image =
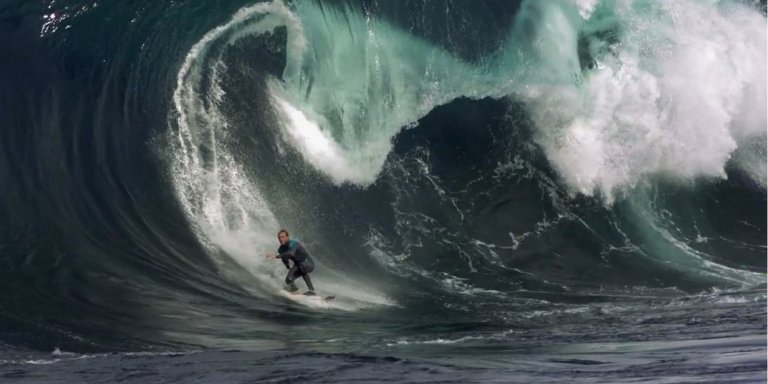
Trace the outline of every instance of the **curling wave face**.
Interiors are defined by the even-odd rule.
[[[365,188],[383,181],[396,185],[395,194],[401,194],[405,180],[393,175],[393,139],[405,127],[417,126],[424,116],[458,98],[518,100],[526,112],[530,130],[530,144],[537,144],[556,173],[548,186],[535,186],[564,200],[550,203],[554,216],[580,220],[568,196],[599,195],[609,211],[618,196],[624,196],[621,208],[631,213],[633,235],[616,218],[608,218],[614,233],[593,235],[618,239],[598,253],[622,250],[654,263],[670,264],[676,271],[735,284],[760,282],[764,276],[722,265],[671,230],[676,222],[660,215],[654,201],[646,197],[661,176],[681,184],[708,177],[725,178],[728,161],[734,153],[764,153],[764,146],[742,145],[764,139],[765,113],[765,53],[764,17],[750,8],[735,3],[707,4],[686,0],[673,5],[648,2],[522,2],[509,22],[509,32],[494,50],[471,61],[461,57],[460,48],[418,38],[367,9],[303,2],[288,6],[278,1],[243,8],[227,23],[208,32],[190,51],[178,76],[174,102],[177,112],[171,141],[176,148],[172,164],[175,186],[190,218],[202,229],[201,241],[221,248],[259,275],[275,281],[277,272],[269,273],[253,257],[251,249],[268,247],[278,222],[297,221],[274,213],[261,193],[263,182],[247,175],[244,168],[269,166],[233,160],[227,136],[234,129],[223,110],[227,102],[222,86],[227,50],[244,39],[274,34],[277,28],[285,30],[285,64],[282,73],[266,77],[264,91],[275,114],[257,124],[272,125],[273,139],[301,155],[299,161],[314,168],[333,184],[352,183]],[[383,229],[371,225],[366,236],[379,264],[399,271],[413,267],[422,275],[432,274],[417,267],[395,266],[389,261],[413,247],[401,232],[389,240],[378,236]],[[456,240],[471,272],[480,259],[490,259],[499,238],[477,239],[461,234]],[[543,237],[539,229],[550,223],[543,212],[520,236],[509,231],[503,246],[516,248],[521,238]],[[470,212],[456,204],[449,190],[434,198],[451,201],[461,220]],[[415,212],[402,213],[394,203],[395,228]],[[430,180],[439,191],[427,160],[419,177]],[[452,225],[429,223],[430,215],[417,224],[443,230]],[[747,169],[764,163],[734,163],[749,175],[761,174]],[[520,146],[510,142],[495,144],[509,151],[518,151]],[[377,241],[400,244],[383,252]],[[492,244],[466,253],[466,244]],[[633,237],[641,237],[648,246],[638,248]],[[753,179],[764,190],[764,178]],[[236,215],[235,224],[222,218]],[[501,162],[517,154],[504,153]],[[212,154],[201,156],[200,146]],[[282,152],[282,160],[296,162]],[[300,228],[309,233],[312,224]],[[466,222],[459,231],[468,231]]]

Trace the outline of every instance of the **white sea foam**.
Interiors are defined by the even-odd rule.
[[[507,330],[507,331],[485,334],[463,336],[458,338],[444,338],[440,337],[433,339],[422,339],[406,338],[404,337],[385,344],[390,347],[396,346],[417,345],[449,345],[465,343],[476,341],[503,340],[509,339],[510,335],[514,334],[515,330]]]
[[[325,171],[337,184],[346,181],[358,182],[366,179],[360,168],[355,167],[345,158],[346,152],[327,133],[321,129],[317,123],[311,120],[301,111],[286,101],[275,95],[273,99],[277,110],[282,114],[286,141],[294,144],[306,161]]]
[[[566,183],[576,191],[585,194],[602,193],[610,202],[617,192],[631,188],[649,176],[663,174],[686,180],[701,176],[725,177],[724,167],[741,140],[764,140],[766,125],[766,41],[765,18],[755,11],[743,7],[691,1],[655,2],[643,13],[635,7],[616,4],[612,17],[620,21],[621,41],[610,48],[610,54],[597,56],[597,68],[585,77],[583,84],[562,84],[558,86],[538,86],[526,93],[539,132],[538,140]],[[589,32],[588,22],[583,28]]]

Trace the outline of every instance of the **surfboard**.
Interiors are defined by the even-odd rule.
[[[318,301],[327,302],[335,299],[336,295],[329,295],[325,296],[319,295],[306,295],[303,293],[292,293],[284,291],[287,296],[293,299],[304,300]]]
[[[317,295],[307,295],[301,294],[299,295],[293,295],[296,296],[300,296],[307,299],[314,300],[329,301],[335,299],[335,295],[329,295],[325,296]]]

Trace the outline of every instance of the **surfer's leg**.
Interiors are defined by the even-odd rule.
[[[298,289],[294,282],[297,277],[299,276],[300,272],[297,266],[298,265],[294,265],[289,271],[287,275],[286,274],[285,282],[288,286],[289,293],[290,292],[294,292],[298,291]]]
[[[313,286],[310,278],[308,273],[304,273],[306,274],[302,274],[302,276],[307,286],[309,291],[314,291],[314,287]]]
[[[303,263],[299,265],[299,271],[305,282],[307,286],[309,291],[314,291],[314,287],[308,274],[314,270],[314,264],[312,260],[308,259]]]

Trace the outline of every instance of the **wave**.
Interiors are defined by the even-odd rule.
[[[251,37],[274,37],[285,30],[285,64],[281,74],[265,77],[263,91],[270,101],[259,104],[262,125],[336,185],[351,183],[366,188],[380,180],[387,159],[392,157],[393,138],[437,108],[459,98],[504,100],[512,107],[520,101],[532,126],[531,140],[542,150],[568,195],[600,196],[609,205],[619,196],[629,197],[632,206],[660,176],[684,183],[702,177],[726,178],[725,167],[740,143],[764,140],[765,114],[765,49],[764,17],[752,9],[737,3],[704,4],[688,0],[669,4],[642,2],[524,2],[510,22],[509,33],[494,51],[475,60],[465,60],[450,49],[411,34],[392,23],[348,6],[326,6],[313,2],[282,3],[278,1],[242,8],[229,21],[207,33],[188,53],[177,78],[169,141],[175,155],[170,165],[178,195],[202,242],[234,258],[260,278],[262,290],[276,290],[280,272],[257,259],[253,250],[272,248],[272,234],[286,216],[276,217],[251,169],[260,166],[234,154],[233,126],[225,110],[226,50]],[[664,227],[649,201],[644,201],[631,210],[652,244],[665,244],[638,251],[649,259],[733,281],[760,281],[761,276],[721,266],[675,237]],[[760,162],[741,154],[735,164],[751,175],[759,175]],[[338,274],[335,278],[349,282],[340,290],[356,290],[365,285]],[[380,293],[372,292],[361,302],[383,302]],[[577,218],[568,207],[559,214]],[[374,254],[383,248],[373,245]]]
[[[336,182],[351,181],[365,186],[375,181],[391,148],[391,139],[404,127],[412,126],[432,109],[457,98],[510,97],[526,101],[537,131],[536,139],[565,182],[575,193],[603,195],[609,203],[621,190],[626,190],[659,173],[687,181],[697,177],[725,177],[724,167],[739,143],[764,138],[765,116],[765,48],[764,17],[751,8],[734,4],[704,4],[687,0],[673,5],[637,2],[625,4],[588,2],[584,3],[524,1],[511,23],[509,36],[495,52],[471,64],[444,49],[405,32],[390,23],[345,7],[323,7],[311,2],[297,3],[288,44],[293,48],[281,81],[273,84],[272,94],[277,98],[277,109],[283,112],[287,132],[309,161]],[[323,150],[312,150],[305,144],[317,135],[324,135]]]
[[[670,324],[686,324],[691,310],[723,308],[707,318],[720,325],[738,304],[747,325],[759,328],[765,318],[752,309],[765,300],[765,216],[765,46],[764,15],[739,2],[648,1],[348,2],[343,0],[212,4],[93,4],[47,1],[44,10],[22,6],[1,9],[9,34],[0,43],[11,59],[1,62],[0,78],[9,85],[0,102],[9,119],[0,144],[2,284],[0,353],[22,345],[45,351],[161,350],[169,345],[262,348],[365,348],[369,345],[472,345],[518,337],[543,325],[569,323],[578,315],[598,329],[613,307],[648,312],[647,300],[669,300],[682,307]],[[282,293],[283,267],[261,256],[276,247],[275,234],[281,226],[289,229],[315,257],[317,291],[338,296],[330,305],[305,305]],[[2,360],[14,364],[67,360],[65,355],[26,358],[23,351]]]
[[[257,4],[238,11],[229,22],[208,32],[188,53],[177,77],[177,85],[174,93],[175,117],[171,122],[176,128],[167,142],[174,148],[170,163],[177,194],[202,243],[208,247],[210,254],[219,256],[219,264],[226,270],[226,260],[231,257],[255,276],[255,283],[245,284],[255,295],[273,297],[281,293],[284,270],[273,260],[267,260],[261,255],[275,246],[274,235],[280,226],[256,183],[248,174],[247,170],[229,151],[232,147],[232,140],[228,135],[229,124],[226,115],[220,109],[224,92],[220,86],[221,72],[226,70],[222,58],[226,48],[246,36],[271,33],[279,26],[288,26],[288,62],[284,73],[291,72],[290,58],[298,54],[304,44],[302,35],[295,34],[299,24],[295,16],[283,3],[279,2]],[[322,306],[351,310],[371,305],[392,305],[391,301],[377,292],[366,289],[366,285],[332,272],[318,272],[319,276],[332,275],[334,283],[325,284],[325,292],[335,294],[337,299]],[[303,143],[314,146],[327,144],[320,132]]]

